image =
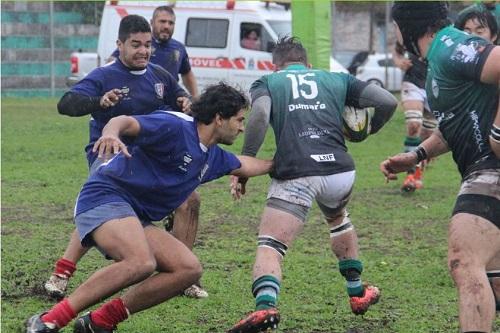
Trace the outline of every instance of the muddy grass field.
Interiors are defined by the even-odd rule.
[[[404,131],[403,116],[399,113],[382,132],[362,143],[349,145],[358,169],[354,194],[350,206],[351,217],[360,238],[361,257],[364,265],[363,279],[377,285],[382,291],[381,301],[364,316],[355,316],[350,312],[343,279],[329,248],[329,233],[317,207],[312,210],[303,234],[286,254],[279,306],[282,318],[279,331],[288,333],[337,332],[341,333],[424,332],[458,332],[457,297],[446,267],[446,236],[448,220],[459,185],[459,176],[449,155],[440,157],[425,174],[425,189],[412,195],[402,195],[399,190],[400,182],[387,184],[378,170],[379,161],[401,150]],[[2,106],[2,332],[22,332],[23,321],[33,314],[46,310],[55,303],[43,294],[42,284],[49,277],[55,261],[62,255],[71,231],[74,200],[88,172],[83,151],[88,135],[88,118],[69,118],[58,115],[55,107],[57,100],[21,99],[2,99]],[[269,181],[267,176],[249,181],[247,196],[240,202],[232,202],[227,178],[200,187],[202,202],[200,224],[195,250],[204,266],[203,283],[210,295],[208,299],[196,300],[180,297],[133,316],[119,327],[119,332],[163,332],[182,333],[223,332],[255,306],[251,292],[251,272],[256,243],[257,228]],[[96,250],[92,250],[79,264],[75,276],[70,283],[71,290],[94,271],[107,263]],[[260,156],[272,156],[273,138],[269,134]],[[238,153],[241,146],[241,137],[231,150]],[[496,318],[496,332],[500,332],[500,319]],[[72,332],[71,325],[63,332]]]

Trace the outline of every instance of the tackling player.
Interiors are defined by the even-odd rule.
[[[120,57],[113,62],[94,70],[62,97],[58,104],[58,111],[62,114],[73,116],[81,116],[91,114],[89,125],[89,144],[85,147],[89,168],[91,174],[102,161],[92,150],[95,141],[101,136],[101,132],[106,123],[112,118],[121,115],[146,114],[158,109],[167,109],[178,108],[183,111],[189,110],[190,103],[189,96],[169,73],[159,66],[148,63],[151,52],[151,29],[149,23],[142,16],[130,15],[120,21],[119,34],[117,43],[121,52]],[[75,231],[62,257],[56,263],[54,272],[50,278],[45,284],[45,288],[50,295],[57,298],[62,298],[65,293],[69,279],[76,269],[76,264],[88,249],[82,247]],[[132,143],[126,140],[127,144]],[[188,203],[193,202],[188,199]]]
[[[74,218],[80,241],[87,246],[94,246],[116,261],[94,273],[71,294],[48,311],[31,317],[26,324],[26,333],[48,333],[57,332],[68,324],[78,313],[130,286],[124,294],[107,302],[94,311],[86,314],[76,320],[74,332],[83,333],[110,333],[116,329],[117,324],[127,319],[130,315],[159,304],[173,297],[200,278],[202,269],[197,257],[182,243],[170,234],[153,225],[151,221],[160,220],[181,204],[199,184],[213,180],[228,174],[244,177],[266,174],[271,170],[272,162],[244,156],[238,157],[217,147],[219,143],[231,145],[244,128],[243,121],[248,102],[244,94],[225,84],[219,84],[208,88],[192,106],[193,117],[177,112],[162,111],[147,115],[114,117],[104,128],[101,137],[95,142],[92,151],[98,153],[99,157],[114,154],[113,158],[101,164],[82,187],[77,199]],[[125,137],[133,139],[134,144],[129,148],[120,140]]]

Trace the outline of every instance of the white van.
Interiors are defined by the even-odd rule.
[[[255,80],[273,70],[271,51],[275,42],[279,37],[291,34],[291,14],[288,3],[281,4],[265,1],[177,1],[173,4],[176,17],[176,24],[173,38],[183,43],[186,47],[189,56],[192,69],[201,91],[205,86],[222,80],[237,84],[246,91]],[[131,14],[141,15],[149,21],[155,8],[166,3],[147,1],[108,1],[104,7],[98,44],[98,58],[107,59],[115,49],[119,23],[124,16]],[[330,63],[332,71],[348,72],[343,67],[331,57]],[[257,43],[246,43],[244,39],[250,32],[259,39]]]

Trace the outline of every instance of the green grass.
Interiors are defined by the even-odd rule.
[[[279,303],[282,316],[281,332],[293,333],[328,332],[372,333],[389,332],[415,333],[426,332],[458,332],[456,291],[446,269],[446,236],[448,220],[459,185],[459,176],[450,156],[441,156],[426,173],[425,189],[410,196],[401,195],[399,191],[400,181],[386,184],[378,169],[380,160],[401,150],[404,127],[402,116],[399,112],[382,132],[363,143],[349,145],[358,167],[355,190],[350,206],[351,217],[360,237],[361,257],[365,267],[363,279],[378,284],[384,294],[381,301],[364,316],[354,316],[349,309],[343,280],[338,271],[337,262],[330,253],[328,230],[316,206],[312,209],[304,232],[288,252],[284,266],[284,279]],[[43,295],[41,285],[50,274],[55,260],[61,256],[72,229],[73,203],[87,174],[86,161],[83,151],[88,135],[87,118],[70,118],[57,115],[54,99],[15,99],[3,98],[2,103],[2,327],[2,332],[20,332],[25,319],[52,306],[53,302]],[[254,306],[250,290],[257,229],[269,181],[267,176],[249,181],[248,195],[240,202],[232,202],[228,192],[228,180],[224,178],[201,187],[202,202],[200,227],[195,250],[204,266],[203,284],[211,295],[207,300],[196,300],[180,297],[133,316],[119,327],[121,332],[222,332]],[[94,249],[79,264],[77,273],[69,285],[73,288],[95,270],[107,263]],[[273,146],[270,135],[260,156],[272,156]],[[237,152],[241,146],[241,137],[231,150]],[[496,327],[498,332],[500,322],[497,318]]]

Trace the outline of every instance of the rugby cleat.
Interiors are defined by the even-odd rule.
[[[201,286],[194,284],[193,285],[184,290],[184,292],[183,292],[185,296],[198,299],[207,298],[208,296],[208,292],[201,287]]]
[[[26,333],[56,333],[59,331],[55,324],[45,323],[41,320],[41,316],[45,313],[41,313],[43,314],[38,314],[33,316],[26,321]]]
[[[363,296],[359,297],[355,296],[350,298],[350,304],[352,312],[356,315],[363,315],[368,309],[372,305],[377,303],[381,295],[380,291],[377,287],[370,285],[364,285],[364,292]]]
[[[87,312],[87,313],[77,319],[74,324],[74,333],[111,333],[115,330],[113,329],[111,330],[100,327],[94,324],[91,319],[90,312]]]
[[[251,313],[245,318],[240,321],[229,330],[228,329],[227,333],[253,333],[264,332],[273,330],[277,329],[280,319],[279,311],[275,308],[271,308],[269,309],[259,310]]]
[[[408,174],[405,179],[401,187],[401,191],[408,193],[414,192],[417,188],[417,183],[415,179],[414,174]]]
[[[66,291],[69,279],[66,277],[60,276],[55,274],[54,273],[44,285],[45,290],[49,296],[55,298],[56,300],[60,300],[64,298]]]

